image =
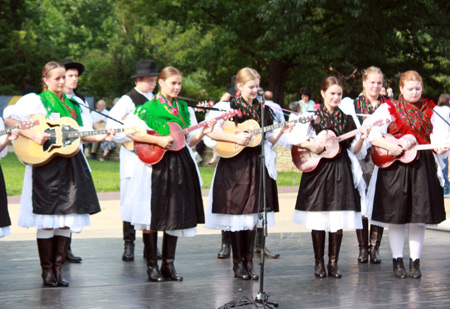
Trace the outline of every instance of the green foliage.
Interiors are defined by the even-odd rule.
[[[374,64],[382,69],[386,77],[386,84],[397,90],[398,75],[405,70],[416,69],[423,77],[428,96],[435,98],[442,92],[447,91],[450,80],[450,66],[448,61],[450,36],[450,3],[445,0],[420,0],[407,2],[398,0],[256,0],[250,1],[191,0],[1,0],[0,13],[0,64],[2,68],[0,79],[0,94],[16,94],[21,92],[21,79],[26,75],[32,76],[36,88],[40,88],[40,71],[45,62],[70,57],[85,64],[86,70],[80,80],[79,89],[82,93],[111,99],[127,92],[134,84],[129,78],[133,73],[135,63],[140,59],[153,58],[159,69],[170,64],[183,71],[185,84],[182,95],[200,99],[206,98],[218,100],[231,78],[242,67],[249,66],[258,70],[262,76],[261,86],[274,91],[276,101],[286,105],[295,97],[300,86],[308,86],[313,92],[313,97],[319,98],[319,86],[324,77],[333,73],[345,81],[346,95],[354,97],[361,91],[361,71]]]

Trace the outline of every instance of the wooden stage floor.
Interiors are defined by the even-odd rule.
[[[82,264],[68,264],[64,266],[66,279],[70,280],[70,288],[46,288],[42,286],[41,274],[35,241],[0,241],[0,308],[213,308],[218,308],[243,296],[253,300],[260,289],[260,282],[242,281],[232,277],[231,260],[217,260],[220,235],[200,235],[194,238],[179,238],[175,264],[177,270],[184,278],[183,282],[150,283],[147,279],[146,264],[142,256],[143,247],[141,238],[136,239],[135,262],[122,262],[121,257],[123,244],[120,238],[74,239],[72,245],[74,252],[83,258]],[[357,247],[355,232],[345,232],[339,263],[343,276],[340,280],[328,278],[324,279],[315,278],[313,274],[313,255],[310,233],[279,233],[270,235],[267,241],[270,250],[282,253],[279,260],[266,260],[264,291],[270,294],[269,300],[279,302],[279,308],[450,308],[450,233],[441,231],[427,230],[421,262],[423,278],[416,280],[410,278],[398,279],[393,276],[392,263],[388,242],[387,231],[381,245],[382,263],[378,265],[356,263]],[[409,258],[408,249],[405,245],[405,265]],[[252,305],[237,308],[257,308]]]

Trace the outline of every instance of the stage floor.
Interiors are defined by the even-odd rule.
[[[183,282],[152,283],[147,280],[146,263],[142,257],[143,247],[142,240],[138,232],[134,262],[123,262],[121,258],[123,243],[120,238],[105,238],[73,239],[72,250],[83,258],[82,264],[65,264],[65,277],[70,281],[70,288],[43,288],[42,283],[36,241],[0,241],[0,308],[194,308],[218,308],[233,300],[243,297],[254,299],[260,288],[259,282],[244,281],[233,278],[231,259],[219,260],[217,256],[220,239],[220,235],[200,235],[193,238],[179,238],[175,264],[177,270],[184,278]],[[314,277],[313,270],[314,261],[310,233],[275,233],[270,235],[267,242],[269,248],[282,254],[279,260],[266,260],[265,274],[263,291],[270,294],[269,300],[279,303],[280,308],[450,308],[450,261],[449,257],[450,239],[448,232],[427,230],[421,262],[423,277],[417,280],[409,278],[399,279],[393,276],[387,232],[381,246],[382,264],[358,264],[356,260],[358,251],[355,233],[351,231],[345,232],[339,262],[343,275],[342,279],[319,279]],[[409,254],[405,245],[405,265],[408,265]],[[238,308],[256,308],[251,306]]]

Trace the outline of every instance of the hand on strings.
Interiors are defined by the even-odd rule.
[[[36,133],[32,138],[33,141],[41,145],[42,145],[50,138],[50,134],[42,132],[43,133]]]
[[[156,137],[157,139],[157,140],[156,144],[161,147],[164,148],[170,148],[173,143],[174,140],[173,139],[170,135],[166,136],[160,136]]]
[[[321,145],[323,144],[311,142],[308,148],[311,152],[318,154],[322,153],[325,149],[325,147]]]
[[[404,136],[402,140],[400,141],[399,146],[403,148],[403,150],[408,150],[415,146],[418,143],[413,139],[408,138],[408,136]]]
[[[104,140],[107,141],[113,141],[113,140],[115,136],[115,130],[113,129],[109,129],[108,133],[105,136]]]
[[[401,155],[405,149],[401,146],[396,144],[392,144],[389,147],[388,151],[392,156],[397,157]]]
[[[236,143],[241,145],[246,146],[248,145],[251,139],[252,135],[250,133],[242,132],[235,136],[236,142]]]

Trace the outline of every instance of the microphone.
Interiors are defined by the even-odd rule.
[[[259,87],[258,92],[257,90],[257,95],[264,97],[262,96],[264,96],[264,92],[263,88]]]

